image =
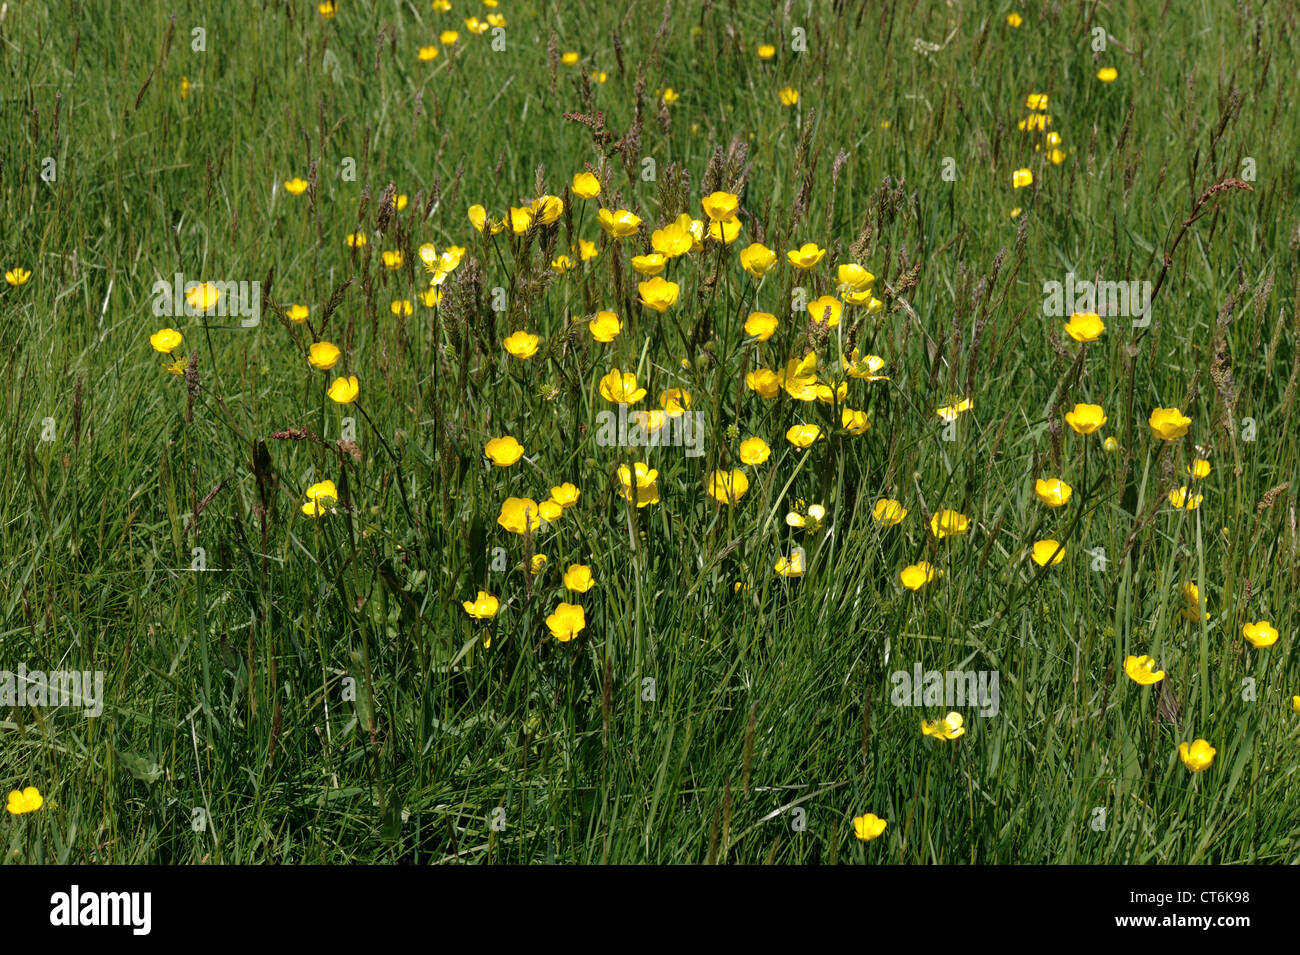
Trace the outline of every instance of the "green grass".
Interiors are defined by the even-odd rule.
[[[1300,7],[1149,4],[791,4],[786,18],[767,3],[503,3],[505,50],[463,25],[481,6],[343,2],[331,21],[309,4],[91,3],[10,4],[1,18],[0,267],[31,269],[26,285],[0,285],[0,669],[103,670],[105,711],[0,706],[0,790],[38,786],[45,806],[0,820],[6,862],[179,863],[507,862],[1293,863],[1299,859],[1297,608],[1299,117],[1291,107]],[[708,422],[703,457],[598,445],[599,379],[611,366],[635,371],[649,409],[665,388],[685,388]],[[670,263],[681,298],[662,316],[638,305],[628,255],[649,251],[649,233],[717,188],[741,194],[742,235]],[[757,397],[744,373],[802,356],[812,341],[827,371],[852,347],[884,357],[886,382],[849,381],[849,403],[872,420],[865,436],[846,436],[831,405]],[[1149,328],[1112,316],[1100,341],[1081,347],[1043,312],[1043,284],[1068,274],[1160,283]],[[965,706],[966,735],[949,742],[919,732],[949,706],[892,706],[890,673],[923,669],[997,671],[1001,697],[996,717]],[[179,271],[189,278],[262,282],[267,304],[255,329],[225,318],[154,317],[154,283]],[[827,337],[790,309],[794,289],[833,294],[836,264],[855,260],[875,273],[880,314],[851,309]],[[546,192],[566,197],[566,216],[519,239],[475,233],[465,210],[482,202],[495,217]],[[544,498],[564,480],[582,489],[578,504],[528,541],[495,521],[506,496]],[[704,484],[754,434],[773,449],[733,508],[709,499]],[[437,310],[420,305],[422,242],[467,248]],[[1065,159],[1055,166],[1018,125],[1030,93],[1046,93]],[[629,509],[615,469],[638,458],[659,470],[659,503]],[[166,324],[181,331],[197,377],[169,376],[147,339]],[[1213,451],[1199,510],[1168,506],[1199,443]],[[544,619],[566,598],[583,604],[588,626],[569,644],[551,638]],[[595,224],[598,206],[635,210],[644,232],[613,244]],[[1154,407],[1180,407],[1194,422],[1184,440],[1156,441],[1146,423]],[[757,240],[779,252],[779,266],[759,284],[739,268],[738,250]],[[490,642],[460,606],[483,587],[502,599]],[[300,511],[308,483],[336,480],[341,504],[319,521]],[[524,443],[527,459],[507,469],[485,463],[485,440],[507,433]],[[1083,439],[1061,420],[1076,401],[1103,405],[1106,427]],[[824,504],[827,528],[805,536],[783,520],[799,500]],[[548,266],[580,238],[599,242],[599,257],[560,277]],[[944,507],[970,516],[969,534],[936,542],[927,519]],[[1067,506],[1048,510],[1033,495],[1036,477],[1062,477],[1075,488]],[[1140,688],[1121,666],[1126,655],[1152,654],[1168,678]],[[1201,737],[1218,749],[1211,769],[1189,774],[1176,747]],[[584,319],[607,307],[625,322],[614,344],[593,342]],[[335,373],[359,376],[360,406],[337,407],[323,393]],[[915,594],[899,586],[898,571],[924,559],[943,574]],[[810,240],[828,251],[813,272],[795,274],[784,253]],[[499,342],[517,328],[541,335],[538,355],[519,362]],[[741,328],[754,309],[779,316],[775,337],[757,346]],[[974,399],[947,442],[935,410],[953,395]],[[574,561],[592,566],[597,586],[567,598],[561,575]],[[314,336],[344,351],[329,375],[303,360]],[[1183,582],[1197,582],[1210,620],[1192,624],[1181,616]],[[1265,618],[1282,633],[1266,650],[1247,645],[1240,626]],[[1049,536],[1066,546],[1062,564],[1040,570],[1027,551]],[[858,842],[850,819],[871,811],[890,822],[880,839]],[[882,495],[903,501],[908,518],[885,529],[870,514]],[[599,201],[564,192],[585,167],[605,184]],[[783,435],[806,420],[826,435],[801,453]],[[456,54],[417,59],[449,26],[461,34]],[[773,571],[797,545],[807,554],[800,580]],[[388,220],[378,209],[389,182],[410,202]],[[338,446],[345,416],[355,419],[357,456]],[[531,581],[521,568],[534,551],[550,561]],[[290,302],[311,307],[305,326],[283,318]],[[380,251],[404,250],[404,268],[384,269]],[[282,186],[293,175],[315,182],[297,198]]]

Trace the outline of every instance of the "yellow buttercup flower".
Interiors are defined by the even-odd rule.
[[[383,266],[391,270],[395,270],[401,268],[404,260],[401,250],[386,250],[381,252],[381,261]]]
[[[1032,559],[1039,566],[1055,565],[1061,563],[1065,555],[1065,548],[1055,539],[1045,539],[1034,543],[1032,551]]]
[[[508,214],[509,225],[513,234],[518,235],[525,235],[534,223],[534,213],[531,207],[509,207]]]
[[[1179,747],[1179,755],[1186,768],[1193,773],[1199,772],[1209,767],[1212,763],[1217,751],[1205,739],[1197,739],[1190,745],[1184,741]]]
[[[317,6],[318,12],[324,19],[331,19],[335,16],[337,9],[337,3],[333,0],[323,0]]]
[[[859,293],[868,292],[873,288],[875,277],[871,272],[856,263],[848,263],[837,266],[837,274],[838,286],[841,291],[855,292]]]
[[[858,348],[854,348],[848,356],[841,355],[842,366],[849,377],[869,381],[889,380],[888,376],[880,376],[875,373],[884,368],[884,359],[879,356],[873,355],[860,356]]]
[[[309,349],[308,360],[311,365],[320,370],[329,370],[336,364],[341,355],[340,350],[330,342],[320,341],[312,344]]]
[[[795,508],[804,508],[805,514],[794,511],[787,513],[785,520],[787,525],[804,529],[808,531],[815,531],[820,529],[824,520],[826,512],[822,505],[814,503],[805,507],[803,501],[796,501]]]
[[[909,590],[916,591],[936,577],[938,572],[929,562],[921,561],[915,564],[909,565],[900,572],[899,577],[901,584]]]
[[[564,577],[564,585],[568,590],[580,593],[584,593],[590,590],[594,585],[594,580],[592,572],[589,566],[580,564],[572,564],[566,571]]]
[[[1242,633],[1246,640],[1255,648],[1264,648],[1275,644],[1279,637],[1279,631],[1268,621],[1263,620],[1256,622],[1243,624]]]
[[[1188,487],[1183,486],[1169,491],[1168,500],[1171,506],[1177,509],[1195,510],[1202,504],[1204,494],[1192,493]]]
[[[731,504],[737,503],[749,488],[749,481],[745,473],[737,468],[730,471],[716,470],[710,475],[708,483],[708,494],[719,502]]]
[[[1072,495],[1072,488],[1062,480],[1057,478],[1037,479],[1035,485],[1035,494],[1044,504],[1050,508],[1060,507],[1067,503]]]
[[[1013,172],[1013,187],[1018,189],[1032,185],[1033,181],[1032,171],[1027,168],[1023,168]]]
[[[657,276],[644,282],[638,283],[641,304],[657,312],[663,312],[676,302],[680,288],[678,284]]]
[[[1096,341],[1106,329],[1099,315],[1095,313],[1072,313],[1065,326],[1066,333],[1077,342],[1084,343]]]
[[[604,231],[615,239],[628,237],[636,233],[642,221],[639,217],[627,210],[610,210],[602,208],[598,210],[597,217],[599,224]]]
[[[564,511],[564,507],[552,499],[547,499],[539,503],[538,508],[541,521],[548,523],[552,523],[560,518]]]
[[[731,219],[735,216],[739,206],[739,197],[735,194],[720,191],[716,191],[702,198],[701,205],[705,213],[711,221],[720,222]]]
[[[327,396],[337,404],[349,404],[355,401],[359,394],[359,383],[356,375],[335,378],[327,391]]]
[[[326,513],[326,509],[333,506],[338,501],[338,494],[337,487],[331,479],[311,484],[306,490],[307,501],[302,505],[302,512],[306,515],[319,518]]]
[[[817,356],[815,352],[810,352],[801,359],[792,359],[788,361],[780,382],[788,394],[797,400],[812,401],[818,397],[818,386],[816,374]]]
[[[658,472],[643,462],[634,462],[634,466],[630,469],[625,465],[620,465],[617,472],[622,486],[623,497],[640,508],[659,501],[657,482]]]
[[[709,238],[729,245],[737,239],[742,228],[742,223],[738,217],[734,217],[721,221],[710,221],[708,229]]]
[[[639,402],[647,393],[646,389],[638,387],[635,374],[631,372],[623,373],[617,368],[613,368],[599,381],[599,391],[602,397],[613,403],[630,405]]]
[[[1193,478],[1198,480],[1207,477],[1211,472],[1211,466],[1209,460],[1199,456],[1192,464],[1187,466],[1186,470]]]
[[[951,740],[961,737],[965,732],[963,716],[954,711],[948,713],[945,717],[931,721],[922,720],[922,729],[923,735],[932,736],[946,740]]]
[[[568,482],[566,482],[551,488],[551,499],[566,509],[576,504],[581,492],[576,486]]]
[[[423,46],[418,49],[417,55],[419,60],[423,62],[429,62],[436,58],[440,52],[438,47],[429,45],[431,46]]]
[[[561,54],[560,60],[563,65],[570,66],[576,65],[579,61],[579,54],[575,51],[566,51]]]
[[[667,225],[663,228],[654,230],[651,235],[651,246],[659,254],[668,258],[676,258],[689,252],[693,249],[695,241],[688,228],[684,227],[679,223],[675,222]]]
[[[770,313],[754,312],[747,317],[744,327],[746,334],[760,341],[765,341],[771,338],[779,324],[776,316]]]
[[[568,642],[575,638],[586,626],[584,609],[579,605],[564,602],[560,602],[553,613],[546,617],[546,624],[552,635],[561,642]]]
[[[19,815],[33,812],[41,808],[44,801],[42,796],[37,788],[29,786],[20,791],[14,790],[9,793],[6,808],[10,814]]]
[[[821,430],[819,426],[814,424],[797,424],[787,430],[786,437],[791,444],[800,449],[805,449],[811,446],[821,435]]]
[[[1017,28],[1022,24],[1023,20],[1022,16],[1016,12],[1007,14],[1006,21],[1009,26],[1013,28]]]
[[[286,311],[286,316],[292,321],[299,324],[304,323],[309,316],[309,310],[307,306],[300,304],[292,304]]]
[[[1119,442],[1112,436],[1108,436],[1103,443],[1103,448],[1105,452],[1112,453],[1119,450]]]
[[[778,96],[780,101],[783,105],[790,106],[797,105],[799,98],[799,94],[797,90],[790,86],[785,86],[779,90]]]
[[[1111,83],[1117,78],[1118,74],[1117,69],[1113,67],[1103,67],[1096,73],[1096,78],[1103,83]]]
[[[497,521],[500,526],[513,533],[522,534],[527,530],[534,531],[540,527],[542,520],[539,507],[536,501],[530,498],[508,497],[501,506]]]
[[[682,415],[691,407],[692,401],[690,393],[681,388],[670,388],[660,393],[660,404],[668,417],[676,418]]]
[[[150,336],[150,343],[154,350],[163,354],[169,354],[176,350],[182,343],[182,334],[171,328],[164,328]]]
[[[6,271],[5,275],[5,279],[8,285],[16,287],[24,284],[31,278],[31,271],[20,267],[17,267],[12,270]]]
[[[1131,655],[1125,658],[1123,665],[1125,672],[1130,679],[1142,686],[1151,685],[1165,679],[1165,670],[1155,670],[1155,661],[1149,655],[1137,656]]]
[[[506,436],[494,438],[486,442],[484,454],[493,464],[499,467],[508,467],[516,463],[525,453],[522,445],[512,436]]]
[[[746,384],[749,389],[756,392],[764,399],[776,398],[780,394],[783,378],[770,369],[757,369],[746,374]]]
[[[887,821],[869,813],[863,816],[854,817],[852,821],[856,838],[863,841],[869,841],[881,835],[887,826]]]
[[[206,282],[195,285],[186,290],[185,301],[190,308],[200,311],[207,311],[216,306],[220,296],[220,291],[215,283]]]
[[[854,291],[850,289],[844,289],[843,298],[845,304],[857,306],[864,306],[869,314],[880,313],[883,309],[883,302],[873,296],[871,287],[861,291]]]
[[[498,597],[480,589],[473,601],[463,601],[462,605],[467,614],[476,620],[485,620],[494,617],[498,612],[500,604]]]
[[[1164,440],[1172,440],[1182,437],[1186,434],[1191,423],[1191,419],[1183,415],[1179,409],[1156,407],[1149,417],[1149,427],[1156,438]]]
[[[500,234],[506,227],[507,223],[505,219],[493,220],[489,222],[486,208],[480,204],[470,205],[467,214],[469,219],[474,228],[481,233],[488,232],[493,235]]]
[[[445,46],[453,46],[458,42],[459,38],[458,32],[451,30],[446,30],[440,33],[439,40]]]
[[[362,232],[355,232],[349,234],[346,238],[346,242],[349,247],[354,248],[362,247],[366,245],[368,241],[366,234]]]
[[[533,202],[531,208],[536,222],[541,225],[550,225],[558,221],[564,210],[563,200],[553,195],[543,195]]]
[[[797,268],[804,270],[810,270],[822,260],[826,250],[818,247],[815,243],[809,242],[796,249],[788,251],[787,258],[790,263]]]
[[[790,557],[781,556],[775,566],[776,573],[786,578],[801,577],[804,571],[802,550],[796,549]]]
[[[1037,111],[1046,111],[1049,107],[1049,98],[1048,94],[1031,93],[1027,95],[1024,108]]]
[[[930,525],[933,536],[937,539],[942,539],[949,536],[958,536],[967,533],[969,526],[969,519],[964,514],[950,509],[944,509],[932,515]]]
[[[959,415],[973,408],[973,400],[970,398],[953,398],[948,405],[942,406],[936,409],[936,413],[939,417],[949,421],[953,420]]]
[[[668,418],[667,414],[661,409],[650,409],[652,410],[635,412],[632,417],[640,426],[645,433],[653,433],[662,429],[667,422]]]
[[[851,435],[857,436],[865,433],[871,428],[871,423],[866,412],[845,407],[841,411],[841,426]],[[843,392],[846,386],[842,386],[839,400],[843,400]]]
[[[283,182],[285,190],[292,195],[296,196],[301,194],[308,188],[309,182],[298,177],[293,177]]]
[[[1181,610],[1181,615],[1190,622],[1198,622],[1202,619],[1208,620],[1210,616],[1208,612],[1203,611],[1198,588],[1194,582],[1185,582],[1181,587],[1181,594],[1185,605]]]
[[[390,310],[392,314],[400,316],[409,316],[413,314],[414,308],[413,303],[409,300],[402,299],[393,301],[390,305]]]
[[[645,255],[633,256],[631,262],[633,269],[640,274],[649,277],[657,276],[663,271],[667,263],[667,257],[661,253],[654,252]]]
[[[587,172],[581,172],[574,175],[571,184],[571,191],[580,198],[587,199],[593,198],[601,192],[601,185],[598,179],[594,174]]]
[[[839,300],[831,296],[823,295],[808,304],[807,309],[811,316],[813,322],[817,324],[826,324],[828,328],[833,328],[839,324],[843,306]]]
[[[701,248],[705,233],[705,229],[702,220],[692,219],[687,213],[682,213],[677,220],[678,227],[686,231],[692,236],[693,246],[694,251]]]
[[[740,460],[747,465],[757,465],[763,463],[770,457],[771,449],[762,438],[751,437],[741,442],[738,453]]]
[[[588,328],[593,338],[598,342],[609,343],[620,333],[622,325],[616,314],[609,311],[598,311],[588,324]]]
[[[745,271],[756,278],[761,278],[773,268],[777,260],[776,252],[759,243],[755,242],[748,246],[739,253],[740,262]]]
[[[1107,422],[1107,417],[1101,405],[1087,404],[1076,404],[1072,410],[1064,415],[1067,424],[1077,433],[1081,435],[1089,435],[1100,429]]]
[[[502,341],[503,348],[515,358],[523,359],[531,358],[537,352],[540,339],[537,335],[521,330],[513,333]]]
[[[897,500],[886,498],[880,498],[875,503],[872,513],[873,519],[883,526],[893,526],[899,524],[906,517],[908,510]]]

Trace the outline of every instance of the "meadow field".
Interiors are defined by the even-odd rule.
[[[688,863],[1294,863],[1300,861],[1300,536],[1300,168],[1300,6],[1298,2],[692,2],[11,0],[0,5],[0,670],[0,846],[7,864]]]

